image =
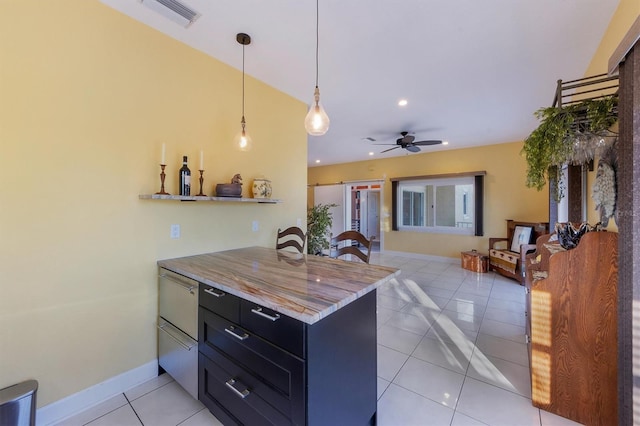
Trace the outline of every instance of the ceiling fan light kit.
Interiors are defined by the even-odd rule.
[[[242,45],[243,52],[242,57],[242,107],[241,130],[234,139],[234,145],[241,151],[247,151],[251,149],[252,144],[252,140],[246,130],[246,122],[244,112],[245,92],[244,88],[245,74],[245,57],[244,52],[245,46],[251,44],[251,38],[248,34],[242,33],[238,33],[236,37],[237,42]]]
[[[308,134],[314,136],[322,136],[328,131],[330,123],[329,118],[320,102],[320,93],[318,85],[318,81],[319,31],[319,0],[316,0],[316,82],[314,94],[314,99],[305,118],[305,128]]]

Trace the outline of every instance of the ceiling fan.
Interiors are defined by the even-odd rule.
[[[411,135],[406,130],[400,133],[402,137],[397,139],[395,144],[375,144],[378,145],[396,145],[393,147],[380,152],[383,153],[390,151],[394,149],[401,148],[405,149],[411,152],[421,152],[420,146],[425,146],[442,144],[442,140],[433,140],[415,141],[415,137]]]

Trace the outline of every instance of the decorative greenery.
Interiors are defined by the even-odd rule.
[[[608,130],[617,120],[617,114],[618,96],[609,96],[598,100],[591,100],[586,102],[587,118],[590,124],[589,130],[593,133],[597,133]]]
[[[579,144],[576,139],[578,135],[582,137],[589,135],[595,136],[607,131],[617,120],[617,96],[608,96],[600,99],[583,101],[563,107],[554,107],[542,108],[535,112],[535,116],[542,122],[526,139],[521,153],[525,156],[528,165],[526,183],[527,187],[535,188],[539,191],[543,189],[548,180],[553,180],[558,184],[553,186],[560,190],[554,194],[556,199],[563,198],[563,183],[559,177],[563,164],[574,163],[578,156],[574,155],[574,151]]]
[[[328,236],[333,220],[330,209],[338,206],[335,204],[318,204],[307,209],[307,252],[314,255],[321,254],[323,249],[329,249],[330,243]]]

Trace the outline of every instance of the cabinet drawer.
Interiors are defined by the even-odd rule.
[[[274,311],[249,301],[241,300],[240,315],[240,325],[247,330],[292,353],[304,359],[304,334],[306,329],[304,323],[300,321]]]
[[[241,370],[237,366],[231,365],[227,368],[199,353],[199,369],[200,383],[199,400],[205,404],[209,410],[225,424],[250,425],[289,425],[293,422],[273,407],[243,381]],[[231,364],[223,357],[218,359],[222,364]]]
[[[226,376],[220,378],[222,390],[246,404],[250,405],[264,416],[271,419],[277,424],[281,423],[270,410],[274,411],[297,424],[304,424],[304,412],[305,390],[304,361],[281,349],[240,327],[201,307],[200,312],[200,328],[199,349],[200,353],[221,368]],[[241,398],[225,383],[230,380],[236,380],[235,388],[241,392],[246,389],[252,397]],[[209,375],[218,374],[210,371]]]
[[[197,336],[198,288],[198,282],[194,280],[161,268],[159,276],[159,315],[190,336],[195,340]]]
[[[198,351],[197,342],[162,318],[158,318],[158,362],[160,366],[194,398],[198,398],[198,371],[197,367],[198,359]]]
[[[199,296],[199,304],[209,310],[235,323],[239,323],[240,307],[240,298],[206,284],[200,283]]]

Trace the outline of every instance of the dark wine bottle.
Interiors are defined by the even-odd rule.
[[[179,195],[184,196],[190,196],[190,178],[191,172],[187,165],[187,156],[183,156],[183,165],[179,172]]]

